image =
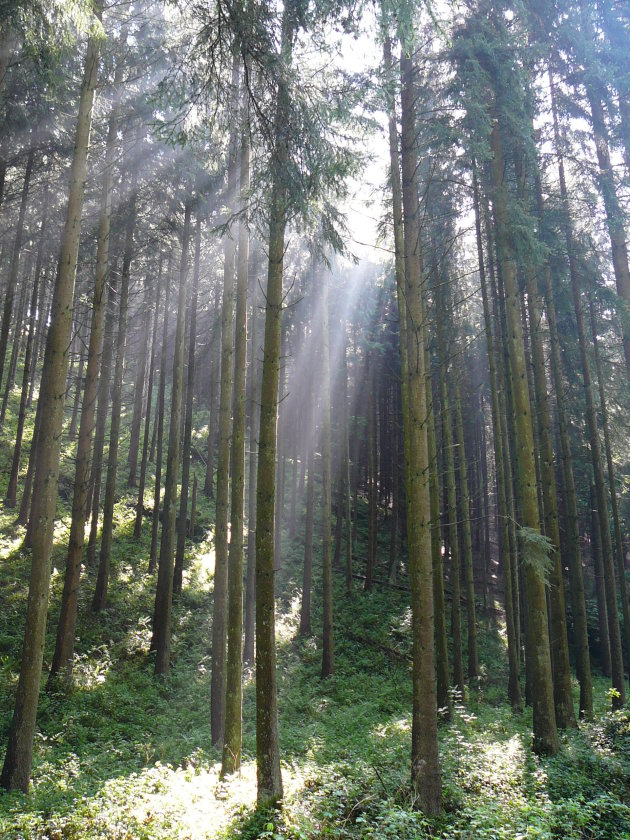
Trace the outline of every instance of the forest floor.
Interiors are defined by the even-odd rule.
[[[409,781],[411,691],[408,593],[378,586],[369,594],[357,587],[351,598],[344,593],[342,575],[337,576],[335,598],[335,675],[320,681],[319,618],[321,614],[319,565],[315,570],[313,608],[315,637],[298,637],[302,543],[286,538],[278,583],[278,679],[280,740],[285,796],[281,809],[260,814],[255,809],[255,701],[252,674],[247,674],[243,706],[244,763],[240,775],[220,781],[220,752],[211,746],[209,718],[212,585],[212,506],[202,497],[198,520],[207,536],[189,547],[184,592],[174,606],[172,667],[168,679],[156,679],[148,651],[155,579],[146,573],[150,530],[147,518],[141,542],[133,542],[132,495],[123,494],[117,508],[109,607],[97,616],[89,610],[96,570],[86,569],[82,583],[74,684],[70,692],[41,690],[31,793],[0,793],[0,837],[4,840],[82,838],[335,838],[630,838],[630,713],[609,711],[608,681],[596,677],[596,718],[563,735],[561,753],[553,759],[539,759],[531,753],[531,710],[515,716],[506,701],[505,637],[498,613],[480,619],[482,678],[456,704],[452,721],[440,725],[440,754],[444,785],[445,814],[440,820],[427,821],[414,807]],[[29,570],[29,554],[19,549],[23,532],[13,527],[14,512],[0,512],[0,744],[6,744],[19,665]],[[52,656],[69,521],[63,515],[57,529],[43,679]],[[383,528],[382,558],[385,566],[387,529]],[[66,485],[62,483],[62,502],[71,504]],[[363,553],[360,529],[356,555]]]

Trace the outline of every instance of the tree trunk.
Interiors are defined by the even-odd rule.
[[[171,405],[164,499],[164,511],[153,622],[151,649],[156,651],[154,674],[167,676],[170,664],[171,618],[176,517],[177,513],[177,490],[180,454],[185,324],[187,289],[188,256],[191,206],[189,201],[185,206],[180,267],[171,393]]]
[[[174,569],[173,592],[178,594],[182,591],[185,550],[187,531],[188,498],[190,478],[190,469],[194,387],[195,375],[195,356],[197,325],[196,321],[200,267],[201,225],[197,217],[195,240],[195,248],[192,293],[190,307],[190,318],[186,396],[182,460],[182,478],[181,482],[179,516],[177,524],[177,540]]]
[[[137,176],[135,169],[131,177],[131,195],[125,234],[125,243],[122,268],[116,353],[112,394],[112,403],[107,471],[103,509],[103,520],[98,572],[92,606],[95,612],[102,610],[106,604],[109,581],[114,522],[114,511],[121,417],[123,379],[125,355],[131,260],[133,256],[133,242],[136,220]]]
[[[299,633],[303,636],[312,636],[311,607],[313,539],[314,515],[314,465],[315,431],[314,425],[315,409],[315,400],[313,390],[311,389],[307,411],[306,430],[306,436],[308,443],[307,472],[306,479],[306,509],[304,543],[304,555],[302,589]]]
[[[323,680],[334,673],[333,618],[332,566],[331,549],[331,427],[330,404],[330,352],[328,298],[328,275],[325,269],[319,273],[319,281],[321,313],[321,410],[322,438],[322,496],[321,503],[322,525],[322,599],[323,623],[321,676]]]
[[[243,659],[242,651],[243,615],[243,567],[244,545],[246,391],[247,345],[247,306],[249,251],[249,235],[247,219],[247,196],[249,189],[249,122],[247,118],[247,91],[243,91],[240,157],[240,205],[244,215],[239,224],[236,289],[232,445],[231,526],[228,564],[228,600],[225,729],[221,774],[229,774],[239,770],[241,763],[242,733],[242,681]]]
[[[373,584],[373,574],[377,553],[377,427],[377,379],[373,354],[370,352],[366,373],[366,381],[367,441],[368,479],[368,538],[366,572],[364,587],[364,591],[371,591]]]
[[[563,224],[568,261],[571,289],[578,332],[578,338],[587,410],[587,424],[599,515],[601,543],[605,576],[611,659],[612,684],[619,696],[613,698],[613,707],[619,707],[625,703],[625,684],[619,622],[612,546],[608,521],[608,511],[601,457],[601,448],[584,327],[583,312],[573,242],[573,238],[563,158],[560,152],[560,129],[555,103],[555,94],[552,75],[550,75],[554,137],[557,155],[563,214]]]
[[[288,101],[284,80],[280,79],[276,95],[275,132],[271,166],[272,183],[269,211],[268,270],[265,300],[265,328],[260,408],[259,456],[257,478],[256,545],[256,726],[258,806],[266,806],[280,799],[283,791],[279,757],[276,675],[274,580],[274,527],[276,436],[282,327],[282,304],[283,266],[287,217],[287,194],[283,179],[288,154],[286,130]],[[288,64],[291,59],[294,28],[291,2],[285,6],[282,21],[281,52]]]
[[[604,566],[601,547],[600,524],[596,498],[595,486],[593,483],[590,488],[591,524],[591,542],[592,558],[596,588],[596,593],[598,608],[598,620],[600,639],[600,651],[602,672],[605,677],[611,677],[611,654]]]
[[[250,413],[249,446],[248,505],[247,568],[245,607],[245,628],[243,658],[245,663],[249,665],[254,661],[255,607],[256,531],[256,490],[259,405],[259,381],[260,367],[258,361],[257,331],[258,281],[257,273],[254,272],[252,287],[251,348],[248,380]],[[258,259],[253,259],[254,265],[258,266]],[[258,247],[254,254],[258,255]]]
[[[112,198],[113,169],[117,143],[118,121],[118,111],[115,105],[110,113],[103,176],[97,240],[96,264],[89,345],[75,468],[72,515],[60,614],[57,630],[55,650],[49,676],[49,681],[62,671],[69,682],[72,676],[79,586],[84,547],[90,460],[96,401],[99,389],[99,366],[103,345],[103,335],[106,305],[106,291]],[[123,61],[118,62],[114,84],[116,89],[121,84]],[[109,383],[109,369],[107,375],[107,387]]]
[[[448,356],[442,320],[444,309],[441,296],[441,277],[435,275],[435,302],[441,389],[441,410],[443,425],[442,446],[447,498],[448,541],[450,548],[450,577],[452,604],[451,621],[451,633],[453,640],[453,684],[462,694],[464,690],[464,676],[461,622],[460,565],[458,532],[457,499],[454,459],[454,447],[452,429],[452,419],[447,381]]]
[[[426,387],[424,363],[423,310],[423,269],[421,252],[417,173],[414,68],[403,48],[401,59],[402,91],[401,95],[402,113],[402,188],[404,219],[404,236],[408,379],[407,396],[408,410],[406,415],[408,510],[407,519],[412,611],[413,667],[413,695],[411,777],[415,795],[422,810],[429,815],[438,815],[442,809],[442,788],[438,752],[434,649],[434,615],[431,554],[430,496],[428,478],[428,448],[426,424]]]
[[[492,419],[499,526],[499,546],[504,578],[505,596],[506,625],[508,648],[508,695],[512,708],[519,712],[521,708],[521,699],[519,679],[519,655],[515,621],[512,578],[516,573],[513,563],[514,557],[511,551],[510,541],[502,430],[501,429],[501,410],[499,400],[499,386],[496,368],[495,345],[486,279],[481,228],[478,187],[476,168],[473,168],[473,178],[476,242],[484,318],[484,323],[488,360],[492,414]]]
[[[153,320],[150,361],[147,392],[147,404],[146,408],[141,461],[136,516],[134,526],[134,539],[140,539],[144,514],[144,496],[148,458],[153,390],[155,367],[156,346],[160,301],[163,293],[162,272],[162,256],[160,253],[155,299],[155,310]]]
[[[47,224],[49,197],[49,185],[47,181],[44,186],[42,217],[32,293],[30,303],[28,334],[24,364],[20,404],[18,414],[17,427],[11,469],[5,503],[7,507],[14,508],[17,500],[17,488],[23,435],[30,382],[35,373],[34,365],[32,365],[34,337],[36,325],[36,312],[39,295],[39,289]]]
[[[593,349],[598,385],[602,427],[610,493],[614,533],[615,537],[615,551],[626,646],[626,666],[630,659],[630,613],[625,572],[624,552],[618,507],[614,468],[610,440],[607,405],[599,351],[598,339],[592,293],[589,288],[589,308]]]
[[[97,78],[99,42],[96,38],[90,38],[86,55],[70,179],[69,197],[61,250],[60,268],[53,296],[52,318],[48,334],[45,363],[40,395],[42,410],[32,516],[36,524],[33,539],[32,561],[23,650],[14,711],[0,784],[10,790],[17,789],[27,792],[30,778],[36,715],[42,668],[49,589],[50,565],[57,494],[60,448],[74,291],[93,101]],[[96,14],[100,16],[101,6],[96,5]]]
[[[16,230],[4,302],[2,318],[0,325],[0,386],[2,382],[6,358],[8,339],[13,321],[12,316],[15,290],[18,286],[18,275],[25,219],[29,190],[35,155],[35,135],[32,134],[25,170]],[[3,411],[0,426],[5,418]]]
[[[156,410],[156,418],[153,425],[157,426],[156,443],[156,459],[151,542],[148,572],[152,573],[157,566],[160,504],[161,496],[161,478],[163,455],[164,420],[165,410],[165,396],[168,338],[169,302],[172,278],[171,277],[171,259],[169,258],[167,269],[164,316],[163,321],[161,354],[160,361],[160,374]]]
[[[459,386],[455,374],[453,386],[454,390],[454,415],[458,456],[459,486],[459,495],[461,515],[464,571],[466,586],[468,640],[467,659],[469,684],[477,678],[479,670],[477,640],[475,597],[470,516],[470,503],[468,487],[467,464],[464,437],[464,431]]]
[[[215,559],[213,605],[211,687],[211,737],[213,745],[221,745],[223,741],[225,721],[227,609],[228,547],[230,441],[231,435],[233,334],[233,309],[235,258],[235,240],[229,231],[224,240],[223,296],[221,314],[221,379],[219,413],[219,439],[217,469],[217,486],[215,540]],[[236,202],[238,168],[237,161],[238,122],[236,119],[230,135],[230,157],[228,171],[228,192],[225,203],[232,211]],[[239,59],[235,53],[232,69],[232,98],[234,113],[238,111]]]
[[[524,539],[523,526],[531,530],[532,536],[540,534],[538,503],[535,473],[532,424],[520,310],[518,283],[513,248],[508,228],[506,188],[504,182],[504,164],[499,126],[495,122],[491,136],[491,144],[494,155],[492,163],[493,201],[497,232],[497,245],[506,297],[505,304],[508,329],[506,338],[511,366],[515,421],[517,466],[521,497],[521,512],[522,522],[520,537]],[[534,691],[533,700],[534,750],[539,753],[556,754],[559,748],[555,716],[544,574],[540,564],[526,554],[532,547],[524,544],[525,554],[522,559],[527,601],[527,658],[530,664]]]
[[[142,418],[144,391],[146,372],[150,316],[150,279],[147,275],[145,279],[145,290],[142,321],[140,332],[140,353],[137,364],[134,388],[134,401],[127,464],[129,468],[128,487],[135,487],[137,483],[137,469]],[[146,408],[149,414],[150,400]]]

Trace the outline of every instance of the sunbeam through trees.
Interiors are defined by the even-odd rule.
[[[491,2],[193,0],[4,0],[0,5],[0,562],[1,837],[44,838],[630,838],[630,620],[628,565],[630,530],[630,11],[623,0]]]

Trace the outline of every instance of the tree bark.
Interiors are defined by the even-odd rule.
[[[401,56],[401,74],[402,138],[401,147],[404,226],[405,282],[407,311],[408,411],[406,416],[408,509],[407,521],[412,609],[413,669],[413,693],[411,779],[420,806],[427,815],[438,815],[442,809],[442,787],[438,752],[434,649],[434,616],[431,553],[430,495],[428,481],[428,448],[426,422],[426,387],[424,363],[423,308],[423,270],[421,249],[417,175],[414,67],[404,51]]]
[[[140,332],[140,353],[137,364],[134,388],[134,401],[127,464],[129,468],[129,475],[127,483],[129,487],[135,487],[137,483],[137,472],[141,425],[142,421],[144,390],[146,375],[147,356],[150,318],[150,309],[149,305],[150,293],[149,276],[145,280],[145,290],[142,321]],[[150,400],[146,409],[149,411]]]
[[[180,456],[185,322],[191,205],[188,201],[185,206],[180,263],[176,326],[171,393],[171,407],[164,498],[164,511],[153,622],[151,649],[156,651],[154,674],[167,676],[170,665],[171,619],[176,518],[177,512],[177,488]]]
[[[103,520],[98,570],[92,608],[96,612],[101,611],[106,605],[110,571],[114,521],[114,511],[121,416],[123,378],[125,355],[131,260],[133,256],[133,242],[136,220],[137,175],[135,169],[131,177],[131,196],[126,227],[121,282],[114,376],[112,392],[112,403],[107,470],[103,511]]]
[[[319,281],[321,316],[321,411],[322,437],[322,494],[321,505],[322,527],[322,609],[323,615],[322,660],[321,676],[323,680],[334,673],[333,614],[331,539],[331,420],[330,397],[330,351],[328,297],[328,275],[325,269],[319,273]]]
[[[42,406],[32,517],[36,523],[33,540],[31,572],[22,658],[14,711],[0,784],[9,790],[18,789],[27,793],[30,779],[36,715],[42,668],[49,592],[50,565],[57,494],[59,460],[72,311],[92,112],[92,107],[97,77],[99,44],[96,38],[89,39],[80,96],[65,226],[62,237],[60,268],[53,296],[52,318],[49,330],[40,399]],[[95,13],[100,17],[101,7],[98,3]]]
[[[166,370],[167,366],[169,306],[169,302],[172,278],[171,277],[171,259],[169,258],[166,277],[165,305],[163,322],[161,354],[160,359],[160,372],[156,410],[156,418],[153,426],[157,426],[156,443],[156,458],[151,541],[149,564],[148,569],[149,573],[154,572],[157,565],[159,526],[159,516],[161,496],[161,477],[162,469],[165,404]]]
[[[187,531],[188,509],[188,499],[190,479],[190,469],[194,387],[195,377],[195,356],[197,325],[196,319],[198,300],[198,291],[200,268],[201,226],[199,218],[197,218],[195,241],[195,248],[192,291],[190,307],[190,320],[186,393],[182,461],[182,478],[181,482],[179,516],[177,523],[177,540],[174,569],[173,592],[178,594],[182,591],[185,550]]]
[[[69,682],[72,676],[79,586],[84,547],[90,460],[96,403],[99,387],[99,364],[102,351],[106,301],[106,286],[108,265],[113,173],[118,131],[118,110],[115,104],[109,118],[102,186],[98,231],[96,264],[89,345],[75,468],[72,515],[60,614],[57,630],[55,650],[49,676],[49,681],[62,671]],[[119,61],[116,71],[114,84],[116,89],[121,82],[123,62]]]
[[[515,258],[507,221],[507,200],[504,180],[504,165],[499,125],[495,123],[491,133],[493,197],[498,251],[506,297],[505,303],[508,332],[506,337],[511,367],[515,421],[517,466],[521,497],[521,508],[522,525],[540,534],[538,502],[535,472],[531,410],[528,387]],[[527,608],[527,658],[530,664],[534,690],[533,699],[534,750],[539,753],[556,754],[559,748],[555,716],[544,572],[531,558],[523,558],[523,574],[526,586]]]
[[[245,466],[246,397],[247,339],[247,306],[249,251],[249,235],[247,219],[247,196],[249,189],[249,122],[247,118],[247,94],[244,90],[240,154],[240,205],[244,215],[239,223],[236,289],[232,445],[231,524],[228,564],[228,600],[225,729],[221,774],[231,774],[240,768],[242,741],[242,681],[243,659],[242,651],[243,615],[243,566],[244,544]]]
[[[26,163],[17,223],[3,309],[2,320],[0,324],[0,385],[1,385],[5,366],[8,340],[12,324],[13,307],[15,290],[18,286],[18,275],[25,219],[29,190],[35,155],[35,136],[33,133]],[[2,412],[1,426],[4,419],[4,412]]]
[[[243,660],[248,665],[254,662],[255,607],[256,529],[256,484],[259,411],[258,405],[260,370],[258,358],[257,329],[258,274],[254,272],[252,288],[251,350],[248,380],[250,412],[249,447],[248,506],[247,565],[245,608],[245,626]],[[255,258],[253,265],[257,266],[258,262]]]
[[[276,111],[274,119],[274,146],[271,162],[272,185],[269,209],[268,268],[266,291],[265,326],[260,411],[259,455],[257,479],[256,544],[256,729],[258,806],[269,805],[282,797],[283,790],[279,756],[276,675],[274,583],[274,531],[276,436],[282,327],[282,290],[288,198],[283,178],[288,152],[288,139],[286,132],[288,99],[285,82],[281,77],[276,94]],[[281,53],[288,65],[291,60],[293,39],[295,34],[292,3],[285,5],[282,21]]]
[[[134,528],[134,539],[140,539],[144,514],[144,495],[146,483],[146,476],[148,460],[154,377],[155,368],[156,345],[160,303],[161,298],[164,292],[162,278],[162,255],[160,254],[158,274],[155,298],[155,309],[153,321],[151,348],[147,393],[147,404],[146,408],[138,493],[138,498]]]
[[[219,440],[217,466],[217,486],[215,538],[215,559],[213,605],[211,687],[211,737],[213,745],[221,745],[223,741],[225,721],[227,615],[228,533],[230,477],[229,473],[231,430],[233,341],[233,305],[236,243],[232,232],[227,232],[224,239],[223,295],[221,313],[221,375],[219,417]],[[231,129],[226,203],[229,212],[233,212],[236,202],[238,167],[237,163],[238,119]],[[232,99],[234,114],[238,111],[239,59],[235,53],[232,68]]]
[[[488,361],[491,401],[496,483],[498,502],[500,556],[503,570],[505,593],[504,597],[506,616],[506,626],[508,646],[508,695],[512,708],[519,712],[521,708],[521,697],[519,679],[519,655],[515,621],[512,578],[515,573],[510,543],[502,429],[501,431],[501,410],[499,400],[499,386],[496,368],[495,343],[492,327],[493,321],[490,310],[483,252],[477,174],[473,165],[473,182],[476,240]]]
[[[49,185],[47,181],[44,187],[42,217],[33,285],[30,303],[28,334],[24,363],[21,394],[16,433],[11,469],[5,503],[7,507],[14,508],[17,500],[17,487],[28,396],[31,379],[35,373],[33,362],[33,349],[36,325],[37,321],[36,314],[42,268],[43,254],[47,225],[49,197]]]

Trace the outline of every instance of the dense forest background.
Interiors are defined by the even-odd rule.
[[[628,566],[630,527],[630,9],[624,0],[449,3],[231,0],[204,3],[151,0],[0,0],[0,741],[3,747],[0,835],[9,838],[514,838],[630,838],[630,622]]]

